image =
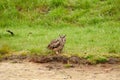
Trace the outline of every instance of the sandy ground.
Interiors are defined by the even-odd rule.
[[[12,63],[8,61],[6,62],[0,62],[0,80],[120,80],[120,66],[119,64],[109,65],[110,64],[104,65],[99,65],[101,64],[92,66],[84,65],[80,65],[78,68],[78,66],[74,68],[68,68],[58,67],[54,67],[56,63],[54,65],[49,63],[50,64],[41,64],[28,62],[16,63]]]

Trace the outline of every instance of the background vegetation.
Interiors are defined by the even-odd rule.
[[[64,49],[63,54],[68,56],[75,55],[86,58],[91,61],[96,61],[98,60],[103,61],[107,60],[107,57],[120,57],[120,8],[119,3],[120,5],[120,0],[0,0],[0,55],[12,53],[21,51],[24,53],[29,53],[42,55],[43,54],[50,54],[50,51],[46,49],[46,48],[48,44],[52,39],[57,38],[59,34],[66,34],[67,36],[67,41]],[[14,32],[16,36],[11,36],[10,34],[6,32],[6,30],[10,30]]]

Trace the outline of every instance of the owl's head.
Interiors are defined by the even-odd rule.
[[[62,42],[66,42],[66,35],[59,35],[59,36],[62,41]]]

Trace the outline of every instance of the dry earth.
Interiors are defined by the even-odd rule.
[[[46,63],[42,64],[38,63],[26,62],[14,63],[10,61],[3,61],[5,62],[0,62],[0,80],[120,80],[120,64],[106,64],[90,65],[80,65],[73,68],[67,68],[63,67],[63,65],[59,63]]]

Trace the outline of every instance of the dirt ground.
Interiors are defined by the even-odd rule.
[[[120,64],[106,64],[90,65],[80,65],[73,68],[71,67],[72,68],[67,68],[63,67],[63,65],[59,63],[48,63],[50,64],[46,63],[42,64],[38,63],[26,62],[14,63],[10,61],[3,61],[5,62],[0,62],[0,80],[120,80]]]

